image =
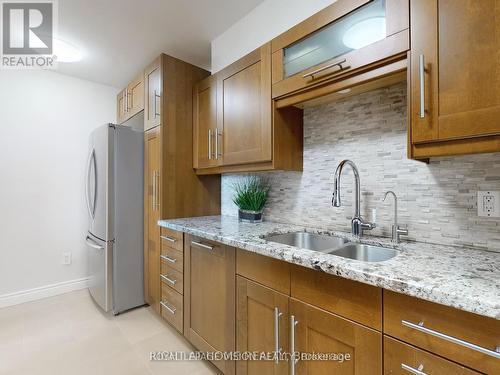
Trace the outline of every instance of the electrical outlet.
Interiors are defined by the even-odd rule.
[[[478,198],[477,202],[478,212],[478,216],[483,217],[500,217],[500,191],[478,191]]]
[[[62,264],[65,265],[70,265],[72,260],[72,256],[71,252],[63,252],[62,257]]]

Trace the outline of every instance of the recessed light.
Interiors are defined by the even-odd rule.
[[[54,54],[56,57],[57,62],[67,63],[80,61],[82,59],[83,55],[79,48],[70,43],[60,39],[54,38]]]
[[[348,88],[346,89],[345,89],[337,91],[337,93],[342,94],[346,94],[352,91],[350,90],[352,89]]]
[[[342,41],[345,46],[354,49],[359,49],[380,40],[384,39],[386,35],[386,21],[385,17],[371,17],[358,22],[345,31]]]

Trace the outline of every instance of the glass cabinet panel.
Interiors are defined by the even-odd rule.
[[[285,48],[283,57],[284,71],[285,78],[311,67],[336,57],[341,56],[351,51],[362,48],[386,37],[386,7],[385,0],[374,0],[328,25],[305,38]]]

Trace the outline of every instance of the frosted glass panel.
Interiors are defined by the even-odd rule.
[[[285,78],[311,67],[336,57],[341,56],[349,52],[366,46],[380,40],[386,38],[386,13],[385,0],[374,0],[355,11],[330,24],[322,29],[307,37],[284,49],[284,70]]]

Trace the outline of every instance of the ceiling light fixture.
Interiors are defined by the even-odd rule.
[[[54,38],[54,54],[57,58],[56,57],[57,62],[68,63],[81,61],[80,60],[84,57],[80,49],[72,44],[58,38]]]
[[[353,49],[359,49],[380,40],[385,38],[386,34],[386,21],[385,17],[371,17],[356,23],[346,30],[343,36],[342,42],[346,46]]]

